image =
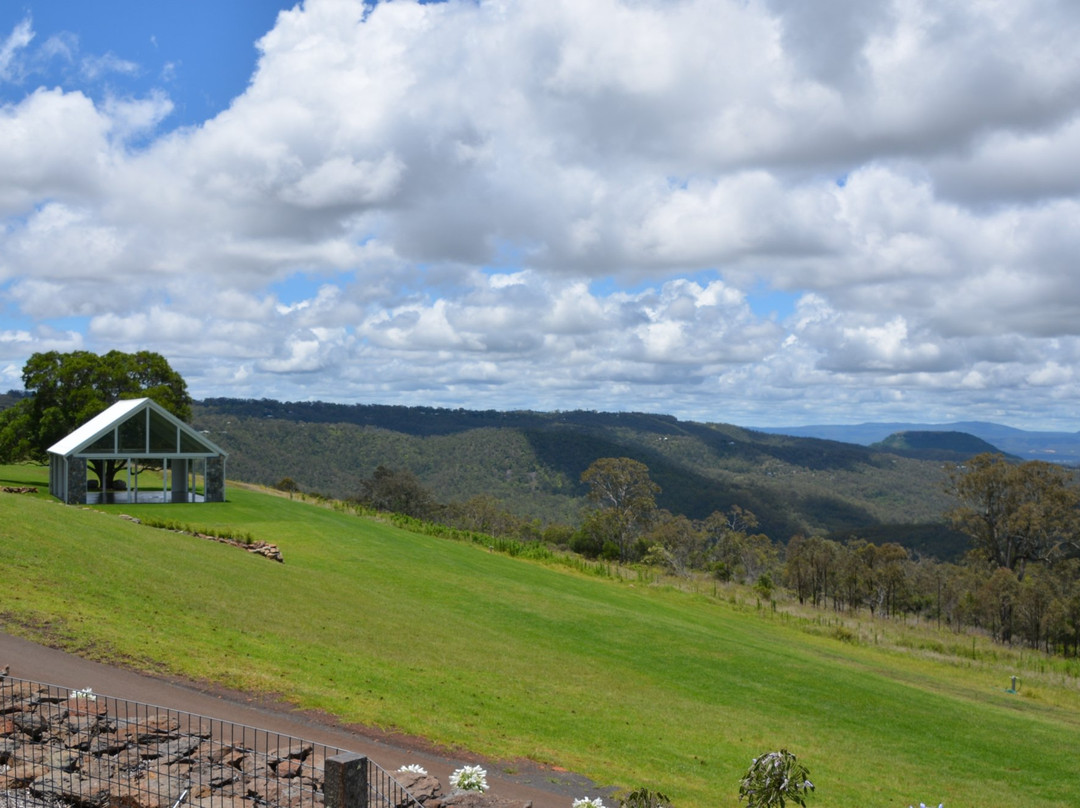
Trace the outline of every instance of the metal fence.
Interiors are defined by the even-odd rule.
[[[3,678],[0,689],[0,806],[71,806],[75,808],[343,808],[416,808],[419,804],[376,763],[334,747],[252,727],[132,701],[20,679]],[[328,767],[335,782],[326,789]]]

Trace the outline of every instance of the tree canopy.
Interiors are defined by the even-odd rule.
[[[35,353],[24,366],[22,376],[27,396],[0,414],[0,461],[31,460],[44,461],[49,447],[97,414],[122,399],[149,397],[182,420],[190,420],[192,400],[184,380],[159,353],[143,351],[132,354],[113,350],[103,355],[85,351]]]
[[[643,463],[626,457],[597,459],[581,474],[581,480],[589,486],[588,498],[598,507],[586,520],[583,530],[596,536],[602,546],[609,543],[616,549],[619,560],[627,561],[633,543],[649,525],[656,512],[655,498],[661,488],[650,479],[648,467]]]
[[[991,563],[1015,571],[1021,580],[1029,561],[1054,561],[1061,556],[1064,549],[1077,546],[1080,535],[1080,489],[1076,488],[1074,472],[1040,460],[1014,464],[997,454],[980,454],[956,469],[950,476],[949,489],[960,503],[947,514],[955,527],[971,538],[973,547]]]
[[[396,470],[379,465],[374,471],[371,477],[361,481],[360,490],[357,499],[360,503],[377,510],[403,514],[417,518],[426,518],[430,515],[435,503],[429,491],[423,486],[412,472],[406,469]]]

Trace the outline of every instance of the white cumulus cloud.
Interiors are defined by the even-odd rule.
[[[440,3],[309,0],[283,13],[258,43],[259,62],[247,88],[223,112],[197,125],[163,131],[174,103],[165,90],[96,100],[71,83],[35,87],[29,18],[0,38],[0,83],[24,88],[0,112],[0,303],[12,318],[2,360],[11,364],[46,346],[81,341],[90,349],[148,346],[172,358],[198,395],[254,395],[490,407],[657,409],[690,417],[749,423],[986,415],[1031,425],[1069,426],[1080,318],[1077,215],[1080,210],[1080,11],[1069,4],[847,0],[820,7],[789,0],[450,0]],[[140,73],[142,66],[58,36],[33,56],[104,76]]]

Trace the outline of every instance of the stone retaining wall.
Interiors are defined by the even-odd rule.
[[[204,808],[323,808],[322,774],[325,757],[339,754],[339,750],[284,736],[158,708],[12,679],[0,680],[0,789],[10,804],[13,792],[24,792],[41,801],[86,808],[170,808],[183,796],[183,805]]]

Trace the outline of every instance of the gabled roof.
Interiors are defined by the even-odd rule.
[[[84,424],[49,448],[48,453],[68,457],[77,455],[125,457],[142,456],[158,457],[181,456],[225,456],[226,452],[148,397],[119,401]],[[126,427],[123,438],[119,430]]]

